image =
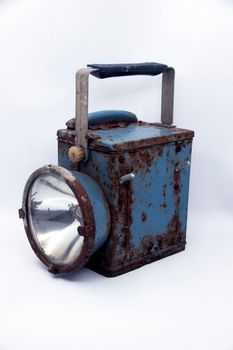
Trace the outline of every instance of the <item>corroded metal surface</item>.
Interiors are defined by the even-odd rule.
[[[104,133],[98,131],[91,131],[92,137],[89,138],[89,146],[90,150],[88,162],[80,165],[80,171],[90,175],[98,182],[104,192],[109,204],[111,216],[111,227],[109,237],[103,246],[93,255],[88,263],[89,267],[107,276],[115,276],[185,249],[189,178],[190,168],[182,165],[191,161],[191,148],[193,133],[192,131],[173,128],[165,129],[153,124],[146,123],[135,123],[135,129],[134,133],[139,139],[128,142],[120,139],[117,144],[116,128],[104,130]],[[59,164],[66,167],[71,166],[67,162],[66,152],[73,141],[71,131],[58,132],[59,142]],[[133,172],[135,176],[132,180],[120,184],[120,177]],[[158,129],[157,134],[153,137],[146,137],[153,133],[154,127]],[[104,140],[112,138],[115,142],[107,144]],[[143,130],[135,130],[145,124],[147,125]],[[105,142],[107,146],[103,149],[99,146]],[[148,134],[144,130],[151,130]],[[124,129],[119,126],[120,132]]]
[[[193,131],[176,128],[173,124],[174,69],[157,63],[137,64],[95,65],[79,70],[76,75],[76,111],[75,120],[68,121],[66,129],[58,130],[58,164],[62,167],[51,166],[43,167],[32,174],[25,187],[23,205],[18,214],[23,219],[28,238],[36,254],[52,273],[67,272],[86,264],[91,268],[107,276],[115,276],[185,249],[188,196],[192,139],[194,135]],[[46,172],[60,176],[72,190],[80,204],[83,221],[78,233],[85,238],[81,253],[74,262],[66,265],[57,265],[49,261],[36,244],[28,224],[27,197],[30,187],[37,176]],[[90,73],[99,78],[137,74],[155,75],[163,73],[162,90],[161,123],[149,123],[138,121],[136,116],[124,111],[107,111],[96,113],[88,118],[88,77]]]
[[[136,149],[148,147],[158,144],[163,144],[190,139],[192,139],[194,135],[193,131],[177,128],[173,126],[166,127],[158,123],[149,123],[140,121],[138,122],[134,122],[126,125],[122,125],[122,122],[109,123],[89,129],[89,131],[86,137],[89,141],[89,148],[103,152],[110,153],[129,151]],[[60,129],[57,134],[60,141],[74,145],[75,131],[72,129]]]
[[[95,221],[92,206],[88,196],[86,192],[80,182],[73,176],[71,172],[67,170],[60,167],[48,165],[41,168],[35,171],[28,180],[24,189],[23,202],[22,209],[19,210],[19,216],[23,218],[25,230],[29,241],[35,253],[38,257],[48,268],[51,273],[55,273],[68,272],[85,265],[90,257],[94,250],[95,242],[95,231],[96,233]],[[59,265],[55,263],[51,263],[49,260],[39,247],[34,239],[32,231],[29,222],[27,206],[27,200],[29,191],[31,186],[36,178],[42,174],[47,174],[45,173],[57,175],[61,177],[72,190],[78,201],[82,213],[83,223],[83,228],[79,230],[83,232],[84,238],[84,242],[83,247],[80,254],[76,260],[70,264],[63,265]]]

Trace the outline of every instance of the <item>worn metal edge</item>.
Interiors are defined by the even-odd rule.
[[[109,149],[109,147],[103,145],[99,145],[94,142],[96,141],[91,141],[89,144],[89,149],[111,154],[118,154],[122,153],[126,151],[132,151],[132,152],[137,150],[147,148],[153,146],[165,144],[182,141],[187,140],[192,140],[194,137],[194,131],[186,130],[182,130],[182,133],[174,135],[165,135],[165,136],[146,139],[143,144],[137,144],[141,141],[130,141],[128,142],[126,147],[122,148],[120,143],[118,146],[117,144],[115,149]],[[57,139],[59,142],[63,142],[69,144],[71,147],[74,143],[72,138],[64,138],[59,136]]]
[[[153,255],[149,254],[140,258],[136,258],[128,262],[118,269],[111,269],[105,268],[98,266],[93,262],[89,262],[84,266],[98,273],[107,277],[115,277],[134,270],[144,266],[153,262],[157,261],[175,254],[185,250],[185,248],[186,242],[184,242],[178,246],[169,247],[168,249],[164,250],[162,250],[155,255]]]
[[[38,169],[32,173],[27,182],[24,189],[22,207],[19,211],[20,216],[23,220],[25,231],[29,242],[34,252],[41,262],[48,267],[49,272],[54,274],[73,271],[82,267],[86,264],[94,250],[96,228],[94,215],[89,197],[88,196],[82,185],[73,175],[70,171],[59,166],[48,165]],[[27,202],[28,194],[33,183],[38,176],[45,173],[50,173],[62,177],[74,193],[79,203],[83,218],[83,226],[88,228],[88,234],[84,236],[84,242],[82,250],[76,260],[69,264],[63,265],[51,262],[42,251],[34,239],[28,219],[28,213]],[[86,210],[81,209],[84,206]]]

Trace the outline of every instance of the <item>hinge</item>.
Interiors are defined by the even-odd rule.
[[[24,219],[25,215],[25,212],[23,208],[20,208],[18,211],[19,217],[20,219]]]

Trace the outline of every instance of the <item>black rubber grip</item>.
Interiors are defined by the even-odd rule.
[[[94,76],[101,79],[113,77],[125,76],[136,75],[149,75],[154,76],[162,73],[167,70],[168,66],[163,64],[157,63],[149,62],[147,63],[143,63],[137,64],[139,63],[123,64],[89,64],[86,66],[90,67],[99,69],[98,70],[91,73]]]

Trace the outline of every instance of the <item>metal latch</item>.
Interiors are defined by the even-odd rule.
[[[179,163],[175,166],[175,171],[177,172],[181,170],[181,169],[186,167],[190,167],[191,163],[190,161],[183,161]]]

